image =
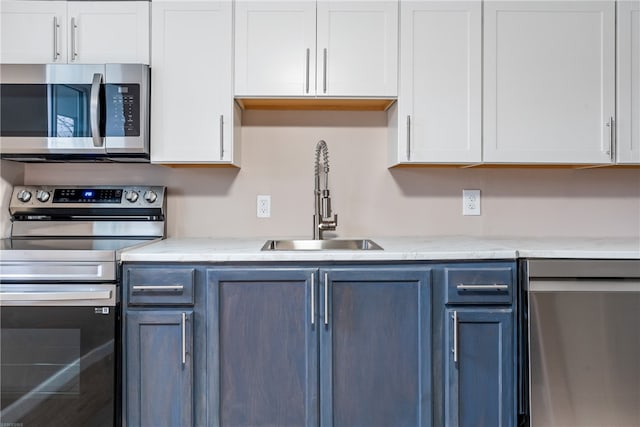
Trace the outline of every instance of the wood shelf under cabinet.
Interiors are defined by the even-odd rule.
[[[236,98],[236,101],[241,108],[245,110],[290,110],[309,111],[313,110],[322,111],[385,111],[397,100],[394,98],[351,98],[347,99],[337,98]]]

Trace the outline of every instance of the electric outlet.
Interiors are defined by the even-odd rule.
[[[271,215],[271,195],[257,195],[257,218],[269,218]]]
[[[480,190],[476,189],[472,189],[468,190],[463,190],[463,198],[462,196],[463,204],[463,215],[468,216],[476,216],[481,215],[480,202]]]

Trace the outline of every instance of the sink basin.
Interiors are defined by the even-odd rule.
[[[268,240],[261,249],[263,251],[308,251],[331,250],[380,250],[384,249],[370,239],[331,239],[329,240]]]

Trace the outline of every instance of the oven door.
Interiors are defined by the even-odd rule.
[[[118,418],[116,401],[117,325],[119,315],[116,303],[116,285],[77,284],[67,285],[48,285],[0,284],[0,386],[1,390],[0,405],[2,425],[17,425],[24,427],[51,425],[62,426],[114,426]]]

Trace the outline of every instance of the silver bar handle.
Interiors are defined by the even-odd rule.
[[[310,311],[311,315],[311,325],[315,325],[315,276],[313,272],[311,275],[311,306]]]
[[[605,153],[609,155],[612,162],[615,161],[615,121],[613,117],[614,116],[611,116],[608,122],[604,124],[609,128],[609,148],[607,152]]]
[[[408,161],[410,161],[411,149],[411,116],[407,114],[407,119],[406,123],[407,129],[406,153],[407,162]]]
[[[53,47],[54,51],[53,60],[55,62],[57,62],[58,58],[59,58],[60,54],[58,47],[58,34],[60,25],[59,25],[57,16],[54,16],[53,21],[53,41],[54,43]]]
[[[324,277],[325,286],[324,289],[324,301],[325,299],[324,308],[324,323],[326,327],[329,323],[328,319],[329,313],[328,307],[329,299],[329,294],[328,290],[329,286],[328,273],[325,272]]]
[[[101,73],[95,73],[93,77],[90,95],[90,119],[93,143],[94,147],[102,147],[104,142],[100,134],[99,120],[100,116],[100,88],[103,77]]]
[[[457,289],[463,291],[473,290],[476,291],[503,291],[508,290],[509,285],[503,284],[485,284],[469,285],[460,283],[456,287]]]
[[[454,363],[458,363],[458,320],[457,311],[453,311],[453,348],[452,350]]]
[[[33,302],[38,301],[63,301],[86,300],[107,300],[111,299],[112,294],[110,290],[105,290],[101,291],[73,291],[69,292],[63,291],[21,292],[0,292],[0,301],[29,301]]]
[[[71,17],[71,39],[72,61],[76,60],[78,56],[78,53],[76,47],[76,35],[78,26],[77,26],[75,17]]]
[[[305,90],[308,95],[310,88],[310,50],[308,47],[306,50],[306,83]]]
[[[224,116],[220,115],[219,123],[220,125],[220,160],[223,160],[224,156]]]
[[[323,51],[323,93],[327,93],[327,48],[324,48]]]
[[[182,311],[182,324],[181,322],[182,330],[182,365],[186,365],[186,313]]]
[[[179,292],[184,289],[184,285],[175,284],[177,285],[136,285],[132,286],[132,290],[137,291],[174,291]]]

